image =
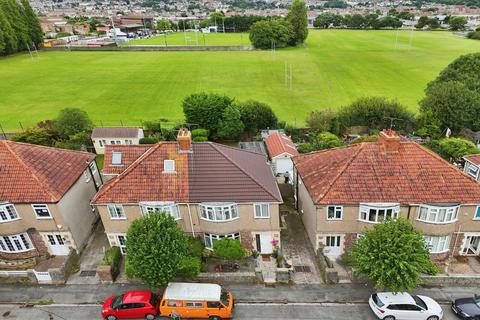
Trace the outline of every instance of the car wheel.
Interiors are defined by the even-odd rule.
[[[222,320],[222,318],[218,316],[213,316],[208,319],[212,320]]]
[[[436,316],[431,316],[426,319],[428,320],[438,320],[440,319]]]
[[[395,320],[395,317],[390,315],[391,316],[387,316],[382,319],[384,320]]]
[[[117,320],[117,318],[115,316],[111,315],[108,316],[104,319],[109,320]]]
[[[146,320],[154,320],[155,319],[155,315],[151,314],[147,314],[145,317]]]

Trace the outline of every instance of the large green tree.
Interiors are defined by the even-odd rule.
[[[293,34],[292,43],[293,44],[303,43],[306,39],[308,35],[308,30],[307,9],[304,0],[293,0],[291,7],[287,16],[287,20],[289,21],[292,26],[293,30]]]
[[[126,271],[128,276],[143,279],[151,288],[156,288],[167,284],[179,271],[180,266],[185,267],[185,262],[184,258],[187,257],[187,237],[170,215],[165,213],[155,212],[147,216],[136,219],[132,222],[128,230],[126,245],[127,250],[126,261]]]
[[[251,27],[249,35],[250,40],[254,47],[260,49],[269,49],[273,47],[280,48],[288,46],[294,36],[293,28],[290,22],[284,19],[275,19],[271,20],[265,20],[254,23]]]
[[[460,30],[464,30],[467,23],[468,22],[466,17],[456,16],[455,17],[451,17],[449,20],[449,25],[451,30],[456,31]]]
[[[27,25],[25,16],[23,11],[23,7],[15,0],[0,0],[0,11],[2,11],[6,18],[9,22],[13,30],[17,40],[17,50],[19,51],[27,49],[27,45],[32,43],[29,33]]]
[[[362,237],[356,241],[349,253],[349,260],[355,272],[360,275],[365,276],[373,282],[378,289],[399,292],[410,291],[416,287],[421,283],[421,274],[436,274],[439,270],[430,259],[428,249],[421,233],[415,230],[408,219],[400,218],[396,220],[391,220],[374,226],[373,229],[365,230]]]
[[[264,103],[257,101],[253,100],[249,100],[240,104],[241,119],[245,127],[245,131],[252,133],[256,133],[260,130],[270,128],[276,128],[278,121],[277,117],[270,106]]]
[[[218,94],[201,92],[189,95],[184,99],[182,104],[186,122],[208,130],[211,138],[214,138],[218,136],[218,129],[226,108],[233,104],[233,100],[227,96]]]
[[[342,16],[329,12],[324,12],[326,13],[322,13],[315,18],[313,25],[317,28],[322,28],[326,29],[330,27],[331,26],[340,26],[342,22]]]
[[[157,21],[156,29],[161,32],[163,32],[167,30],[171,30],[172,28],[172,24],[169,20],[165,19],[161,19]]]
[[[311,111],[306,119],[306,123],[309,128],[316,131],[321,132],[331,132],[335,134],[339,134],[340,127],[338,114],[336,111],[329,109],[323,109],[321,110]]]
[[[42,42],[43,38],[43,32],[41,28],[39,20],[37,16],[30,5],[28,0],[21,0],[22,5],[26,23],[28,30],[29,35],[29,39],[31,42],[29,45],[33,43],[37,46]]]
[[[11,54],[17,52],[18,48],[18,40],[15,34],[15,32],[7,18],[4,14],[0,8],[0,55],[6,55]]]
[[[244,129],[244,125],[241,119],[241,115],[239,107],[235,104],[232,104],[226,108],[223,115],[221,120],[220,120],[218,132],[218,136],[223,139],[234,140],[238,139],[241,134],[243,133]]]
[[[67,108],[60,110],[59,114],[54,121],[54,128],[58,133],[61,138],[68,139],[69,137],[81,132],[88,132],[93,128],[93,124],[86,112],[80,109],[76,108]]]

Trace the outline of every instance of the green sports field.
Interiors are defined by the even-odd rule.
[[[206,33],[196,32],[198,33],[190,32],[178,32],[164,35],[160,35],[150,38],[130,41],[125,43],[125,46],[134,45],[183,45],[193,46],[196,45],[205,45],[209,46],[222,45],[251,45],[248,33]]]
[[[19,120],[25,128],[40,120],[52,118],[64,107],[78,107],[86,110],[96,122],[106,124],[139,124],[140,120],[164,118],[182,120],[181,99],[192,92],[205,91],[222,93],[235,97],[239,100],[255,99],[269,103],[281,119],[301,125],[310,110],[325,108],[337,108],[361,96],[374,95],[393,97],[415,110],[427,83],[436,77],[439,71],[461,54],[480,51],[480,41],[464,39],[445,32],[377,31],[318,30],[311,31],[305,47],[279,50],[274,54],[270,51],[216,52],[67,52],[59,51],[39,52],[39,59],[32,59],[26,54],[0,58],[0,122],[6,130],[19,130]],[[292,90],[285,85],[285,63],[292,65],[293,73]]]

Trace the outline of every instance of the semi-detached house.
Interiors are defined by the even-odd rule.
[[[190,132],[185,129],[181,129],[176,142],[162,142],[152,145],[124,146],[108,145],[106,149],[103,174],[110,178],[95,197],[92,203],[97,207],[111,245],[118,245],[125,254],[126,231],[133,220],[155,211],[161,211],[169,213],[187,234],[203,239],[206,248],[211,249],[215,241],[224,237],[240,240],[246,248],[264,253],[271,253],[275,245],[280,243],[279,205],[282,201],[275,179],[265,156],[255,153],[210,142],[192,142]]]
[[[480,184],[471,176],[460,171],[434,153],[414,142],[401,140],[393,131],[383,131],[377,142],[354,144],[349,146],[320,151],[294,157],[294,181],[296,205],[301,213],[309,238],[316,249],[322,248],[325,254],[332,257],[337,257],[344,253],[365,230],[389,218],[405,217],[411,221],[415,228],[423,233],[433,259],[441,263],[453,255],[478,255],[480,239]]]
[[[67,255],[72,249],[79,250],[85,245],[91,233],[92,227],[98,217],[89,204],[96,193],[101,182],[99,173],[95,164],[95,155],[90,153],[73,151],[8,141],[0,141],[0,263],[11,265],[20,265],[24,262],[33,260],[48,253],[57,256]]]

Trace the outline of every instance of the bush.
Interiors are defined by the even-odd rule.
[[[120,248],[117,246],[113,246],[107,250],[106,251],[104,257],[101,262],[100,264],[102,265],[106,265],[110,266],[114,268],[118,268],[120,263],[121,258],[122,256]]]
[[[54,144],[55,140],[53,135],[50,130],[42,128],[35,127],[29,128],[22,132],[18,133],[11,138],[14,141],[27,143],[39,145],[50,146]]]
[[[467,38],[476,40],[480,40],[480,31],[475,31],[477,32],[470,32],[467,34]]]
[[[202,266],[201,259],[198,257],[191,256],[187,256],[182,258],[178,267],[177,276],[185,278],[191,278],[197,276],[201,271]]]
[[[214,243],[213,247],[213,251],[216,256],[223,259],[228,260],[237,260],[245,257],[245,250],[241,244],[239,240],[235,240],[228,238],[222,238]]]
[[[355,139],[351,142],[353,144],[367,142],[376,142],[378,140],[378,136],[374,135],[370,136],[371,135],[363,135]]]
[[[306,122],[309,128],[320,132],[324,132],[328,131],[339,135],[340,128],[338,114],[335,110],[325,109],[323,110],[311,111],[307,117]]]
[[[252,133],[256,133],[260,130],[270,128],[274,128],[278,125],[278,121],[277,117],[270,106],[264,103],[257,101],[253,100],[249,100],[240,104],[241,119],[245,127],[245,131]]]
[[[191,134],[192,138],[199,137],[208,137],[209,135],[209,131],[207,129],[199,128],[191,131]]]
[[[58,133],[61,138],[68,139],[69,137],[81,132],[86,132],[90,133],[91,129],[93,128],[93,124],[86,112],[80,109],[76,108],[66,108],[61,110],[54,122],[54,128]]]
[[[188,237],[187,244],[187,255],[192,257],[196,257],[201,259],[203,256],[203,252],[205,247],[203,241],[197,238],[192,237]]]
[[[192,141],[197,142],[204,142],[208,141],[208,137],[200,136],[196,136],[198,137],[194,137],[192,140]]]
[[[156,138],[155,137],[149,136],[150,137],[145,137],[140,139],[139,142],[139,144],[154,144],[158,142]]]
[[[275,19],[273,20],[263,21],[259,21],[253,24],[251,27],[249,36],[250,40],[255,47],[259,49],[271,49],[274,42],[276,48],[280,48],[288,46],[288,45],[294,37],[293,28],[290,22],[289,22],[284,19]]]

